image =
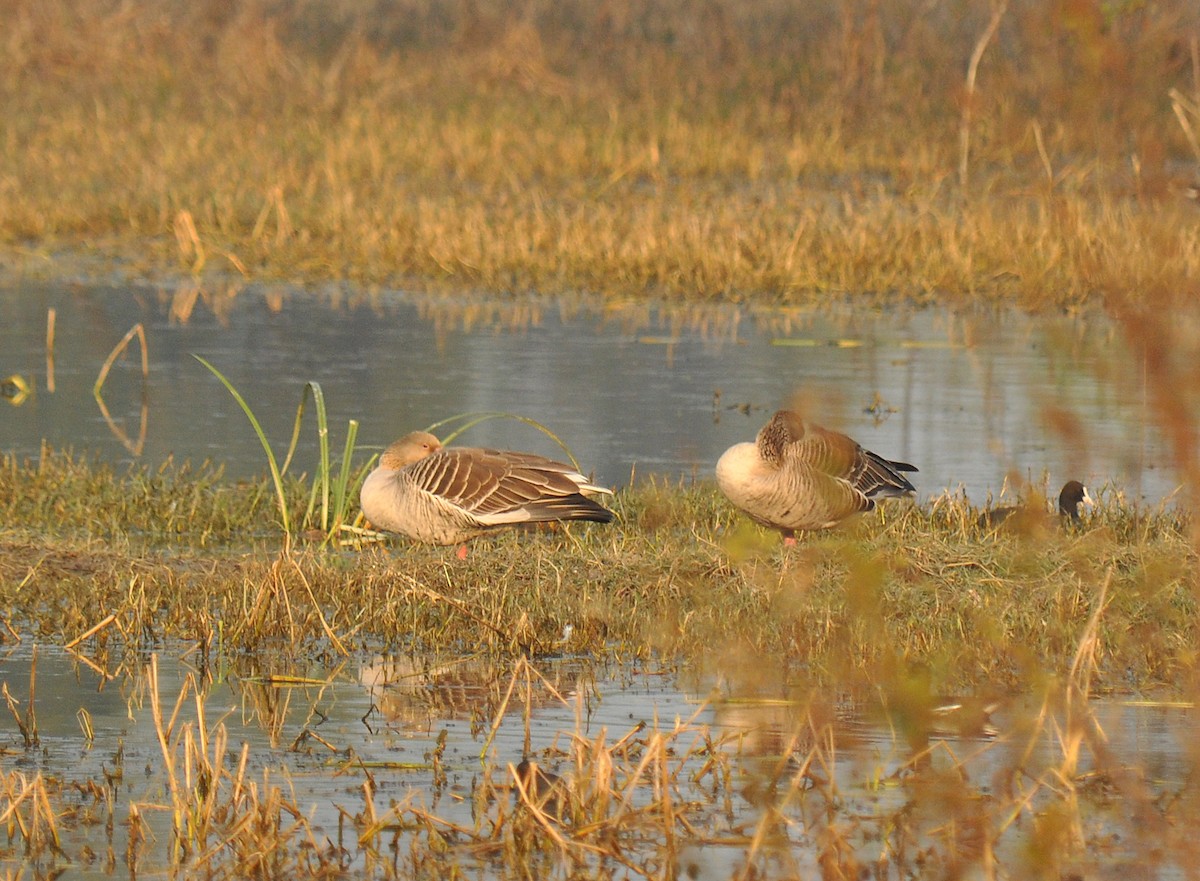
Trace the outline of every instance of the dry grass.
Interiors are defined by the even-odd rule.
[[[198,466],[168,460],[156,469],[135,468],[122,471],[90,458],[44,449],[35,464],[7,455],[0,464],[6,473],[0,481],[5,487],[0,506],[10,518],[5,522],[34,530],[66,531],[119,541],[141,537],[151,542],[183,542],[198,549],[213,542],[228,543],[231,539],[270,534],[271,486],[258,482],[235,484],[224,479],[222,467],[204,463]]]
[[[196,641],[206,653],[278,645],[298,656],[315,651],[327,657],[384,644],[438,651],[469,645],[502,656],[578,651],[602,657],[646,657],[657,653],[703,663],[720,658],[713,646],[768,655],[829,682],[869,674],[879,680],[920,662],[935,689],[952,690],[980,684],[1014,690],[1065,665],[1096,603],[1100,584],[1110,584],[1095,683],[1102,688],[1187,684],[1195,662],[1195,555],[1186,517],[1109,505],[1077,533],[1043,529],[1027,535],[981,536],[965,502],[947,497],[924,509],[904,505],[788,549],[732,512],[708,482],[692,488],[645,483],[615,496],[619,525],[551,533],[510,533],[472,543],[464,561],[451,550],[396,544],[333,552],[261,539],[272,504],[263,485],[219,486],[170,469],[121,476],[65,457],[46,457],[40,466],[6,465],[0,485],[0,513],[12,527],[0,535],[0,615],[8,630],[65,643],[112,617],[84,646],[133,646],[162,637]],[[298,485],[291,496],[298,507],[308,494]]]
[[[880,302],[991,299],[1039,308],[1103,301],[1126,292],[1191,293],[1200,270],[1194,206],[1182,198],[1194,147],[1187,127],[1200,93],[1196,11],[1189,3],[1134,5],[1012,3],[971,82],[969,118],[963,115],[965,58],[988,22],[982,11],[845,2],[798,8],[790,4],[612,2],[590,13],[549,3],[529,3],[518,20],[501,4],[404,3],[387,13],[352,2],[313,6],[148,0],[135,4],[11,2],[9,36],[0,71],[8,134],[1,147],[8,171],[0,181],[0,236],[14,261],[34,272],[62,249],[110,255],[130,273],[246,274],[255,278],[332,278],[489,291],[656,293],[676,298],[821,302],[854,294]],[[970,118],[971,191],[959,191],[960,128]]]
[[[490,717],[473,740],[483,743],[479,757],[457,758],[453,797],[446,796],[444,732],[430,752],[432,784],[415,781],[412,766],[363,762],[355,753],[357,732],[338,725],[320,735],[306,726],[289,751],[294,753],[306,736],[329,761],[305,774],[335,781],[337,825],[314,815],[318,797],[273,764],[281,757],[265,747],[233,746],[225,719],[210,719],[206,707],[216,688],[209,674],[189,673],[177,694],[164,690],[156,655],[123,673],[130,720],[149,718],[160,758],[148,787],[128,785],[121,744],[97,743],[116,752],[102,779],[83,779],[72,769],[51,777],[14,770],[0,776],[0,853],[42,870],[61,860],[102,865],[111,874],[122,861],[130,873],[180,872],[214,878],[363,876],[397,879],[453,876],[610,878],[615,868],[628,877],[717,877],[703,867],[723,864],[726,877],[838,878],[939,876],[1042,877],[1086,876],[1129,858],[1187,874],[1196,857],[1196,802],[1187,781],[1194,753],[1171,771],[1174,781],[1156,780],[1117,751],[1089,702],[1105,616],[1102,600],[1081,630],[1061,682],[1035,687],[1025,704],[1007,709],[996,734],[964,734],[938,731],[919,694],[883,689],[886,718],[898,737],[855,746],[862,711],[825,688],[805,686],[803,677],[781,677],[748,658],[724,668],[725,692],[687,718],[645,721],[612,730],[587,726],[591,689],[577,681],[571,699],[538,666],[523,660],[490,669],[474,704],[485,704]],[[551,745],[518,764],[494,753],[490,737],[506,717],[529,730],[540,707],[554,704],[575,711]],[[785,696],[765,700],[761,686],[781,687]],[[257,685],[243,678],[247,697]]]
[[[710,485],[640,484],[617,493],[615,526],[505,535],[472,543],[468,555],[406,544],[339,548],[280,542],[276,502],[267,483],[230,484],[211,466],[124,471],[46,450],[37,463],[0,462],[0,642],[58,642],[126,688],[130,714],[151,714],[163,788],[140,801],[126,795],[121,745],[100,742],[82,713],[83,740],[115,756],[102,781],[6,767],[0,778],[0,856],[49,877],[65,862],[214,877],[444,877],[483,873],[499,878],[686,877],[706,848],[737,849],[739,877],[1085,877],[1110,856],[1195,874],[1195,787],[1165,787],[1113,752],[1089,700],[1098,692],[1196,691],[1196,536],[1190,515],[1107,503],[1076,532],[1030,523],[1023,533],[982,536],[962,499],[895,507],[788,549],[729,510]],[[989,25],[984,6],[871,3],[606,2],[594,7],[533,1],[516,20],[503,3],[321,4],[15,1],[6,4],[0,87],[7,114],[0,144],[0,242],[16,271],[60,273],[82,254],[131,274],[195,276],[191,301],[228,278],[336,278],[463,290],[599,291],[623,304],[648,292],[697,301],[1007,302],[1033,309],[1100,303],[1116,320],[1138,364],[1185,490],[1197,493],[1195,333],[1164,305],[1194,297],[1200,264],[1195,206],[1178,197],[1191,181],[1200,104],[1200,23],[1192,4],[1009,3],[968,81],[962,62]],[[356,775],[337,830],[316,829],[298,788],[242,745],[205,708],[215,670],[240,672],[245,701],[275,742],[285,734],[286,707],[260,683],[385,645],[414,656],[472,651],[495,670],[484,701],[458,706],[483,733],[563,697],[529,659],[562,652],[619,660],[664,657],[725,688],[712,726],[690,719],[600,733],[585,731],[585,688],[563,747],[528,756],[546,770],[519,776],[509,758],[487,754],[464,792],[449,791],[445,739],[426,758],[432,794],[471,801],[472,824],[454,823],[414,793],[391,797],[376,787],[388,772],[353,760],[353,738],[305,729],[297,738],[341,757],[333,774]],[[870,696],[904,747],[874,768],[846,765],[836,695]],[[967,690],[981,703],[1018,694],[1032,698],[996,740],[943,741],[938,697]],[[4,682],[7,751],[37,751],[36,679]],[[174,696],[144,651],[179,639],[201,663]],[[965,751],[1006,750],[1000,771],[980,781]],[[108,852],[74,851],[70,830],[105,828]],[[311,490],[298,478],[281,487],[288,512],[300,521]],[[772,718],[734,721],[755,700]]]
[[[149,712],[163,776],[153,795],[133,797],[122,785],[121,747],[104,781],[10,773],[0,780],[0,824],[9,852],[39,867],[65,856],[143,872],[171,868],[219,877],[333,876],[368,869],[383,878],[424,878],[447,865],[500,877],[608,877],[615,863],[638,877],[687,872],[720,854],[739,877],[860,877],[863,870],[1060,876],[1135,854],[1180,868],[1194,863],[1195,800],[1115,753],[1089,700],[1105,690],[1195,692],[1195,559],[1188,517],[1106,504],[1077,532],[1029,517],[1019,532],[981,535],[972,508],[950,496],[924,509],[902,504],[790,549],[730,512],[712,488],[642,483],[615,496],[620,525],[555,533],[512,533],[470,544],[469,555],[407,544],[335,551],[321,545],[263,551],[238,537],[274,507],[265,485],[222,486],[205,471],[114,472],[48,453],[36,467],[6,462],[0,492],[6,522],[24,525],[0,534],[0,620],[4,639],[67,642],[78,662],[122,683],[132,718]],[[418,670],[449,669],[435,658],[469,650],[475,657],[440,678],[453,683],[427,719],[470,718],[484,762],[452,796],[472,804],[471,823],[438,810],[453,762],[442,736],[425,755],[430,787],[379,788],[414,768],[362,764],[342,729],[289,731],[286,683],[329,685],[301,677],[315,661],[333,669],[382,645],[403,650],[397,669],[376,667],[379,713],[390,713],[387,692]],[[659,656],[681,661],[699,683],[719,682],[711,723],[694,718],[599,732],[584,725],[593,696],[585,679],[556,683],[527,658],[563,652],[622,660]],[[209,719],[205,703],[216,679],[239,682],[244,706],[277,744],[339,757],[327,773],[362,780],[342,790],[338,830],[314,826],[306,798],[267,757],[233,746],[223,719]],[[847,696],[868,701],[897,738],[892,754],[850,762],[857,724],[838,705]],[[197,666],[172,698],[142,649],[183,640]],[[556,703],[574,708],[575,724],[560,746],[531,753],[529,732],[538,709]],[[489,746],[506,716],[523,719],[526,756],[542,767],[524,775]],[[29,682],[3,682],[17,727],[37,737]],[[972,692],[979,719],[947,717],[936,708],[942,694]],[[1015,696],[999,735],[980,739],[986,704]],[[109,829],[103,856],[78,843],[81,824]],[[136,499],[152,479],[156,521]],[[997,750],[994,773],[980,777],[973,763]],[[113,749],[81,722],[89,748]],[[306,487],[292,486],[293,504],[304,504]],[[179,530],[181,507],[193,526]]]

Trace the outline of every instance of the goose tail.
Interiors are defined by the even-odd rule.
[[[916,467],[907,463],[887,460],[872,452],[866,451],[867,461],[860,487],[867,497],[902,497],[916,492],[916,488],[904,474],[919,472]]]

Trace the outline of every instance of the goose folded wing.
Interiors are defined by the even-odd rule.
[[[860,455],[856,474],[849,479],[862,492],[868,496],[882,494],[886,496],[901,495],[915,491],[915,486],[900,472],[916,472],[916,468],[905,463],[891,462],[870,451],[860,449]]]
[[[861,468],[860,455],[862,451],[858,444],[846,435],[806,423],[804,437],[791,444],[791,454],[795,461],[831,477],[842,479],[850,479]]]
[[[507,469],[500,457],[479,454],[483,451],[465,449],[444,449],[413,464],[407,470],[410,478],[419,490],[471,512],[495,494]]]
[[[805,437],[794,444],[796,459],[828,476],[846,481],[867,498],[877,494],[890,495],[902,495],[909,492],[915,492],[915,488],[901,472],[916,472],[916,468],[906,463],[892,462],[865,448],[844,434],[814,426],[808,426]]]
[[[534,455],[473,448],[448,448],[415,464],[410,472],[422,490],[445,500],[480,518],[493,518],[499,515],[529,513],[536,509],[567,511],[571,505],[552,505],[556,500],[579,496],[581,486],[574,471],[567,466]]]

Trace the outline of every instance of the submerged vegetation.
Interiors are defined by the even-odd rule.
[[[1191,296],[1200,273],[1193,174],[1200,155],[1200,14],[1193,3],[957,3],[789,2],[692,4],[661,0],[585,4],[480,2],[329,3],[12,0],[0,75],[7,134],[0,144],[0,236],[8,263],[28,272],[52,271],[63,253],[114,258],[126,273],[352,280],[482,291],[598,292],[710,300],[822,302],[852,294],[879,302],[1002,300],[1030,308]]]

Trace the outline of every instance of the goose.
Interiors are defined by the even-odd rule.
[[[366,477],[359,496],[364,515],[375,526],[429,544],[454,545],[495,530],[525,523],[577,520],[605,523],[613,521],[614,513],[586,496],[590,493],[611,494],[611,490],[592,484],[572,467],[535,454],[470,447],[444,447],[435,436],[426,432],[411,432],[390,445],[380,457],[377,467]]]
[[[1064,484],[1058,498],[1058,511],[1060,518],[1060,523],[1074,525],[1081,523],[1080,505],[1091,507],[1094,503],[1086,486],[1077,480],[1070,480]],[[977,519],[977,527],[987,530],[996,528],[1015,515],[1046,517],[1045,514],[1023,505],[984,510]]]
[[[734,505],[759,524],[781,531],[787,543],[794,542],[795,532],[831,528],[853,514],[875,508],[875,497],[900,497],[916,491],[903,472],[918,472],[914,465],[890,461],[866,449],[846,435],[806,422],[795,411],[779,410],[758,433],[755,442],[737,443],[720,456],[715,469],[719,488]]]

